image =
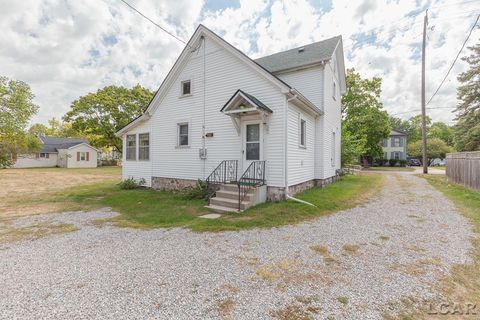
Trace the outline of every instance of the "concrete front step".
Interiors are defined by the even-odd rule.
[[[238,210],[229,207],[225,207],[211,204],[204,207],[207,208],[214,212],[221,213],[227,213],[238,212]]]
[[[223,190],[221,189],[216,192],[216,196],[220,198],[226,198],[236,200],[238,201],[239,194],[238,191],[233,191]],[[249,202],[253,197],[254,196],[253,191],[251,192],[249,192],[245,195],[244,200],[245,201]]]
[[[224,184],[220,186],[220,190],[223,191],[237,192],[238,195],[238,185],[236,184]]]
[[[218,206],[227,207],[238,210],[238,198],[236,199],[232,199],[220,197],[217,194],[217,196],[210,199],[210,204]],[[241,206],[240,204],[240,209],[243,210],[248,207],[249,203],[250,202],[242,201]]]

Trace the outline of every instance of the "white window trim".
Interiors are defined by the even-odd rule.
[[[190,79],[185,79],[180,81],[180,97],[188,97],[194,95],[192,94],[193,90],[193,81]],[[183,93],[183,84],[186,82],[190,82],[190,93],[186,94]]]
[[[331,150],[331,166],[334,167],[335,167],[336,159],[336,148],[337,150],[336,143],[336,133],[337,132],[333,131],[332,132]]]
[[[177,139],[176,148],[184,149],[182,148],[190,148],[191,144],[191,126],[189,121],[181,121],[177,123],[176,128],[176,133],[177,131],[176,138]],[[180,145],[180,126],[182,125],[187,125],[188,127],[188,134],[187,132],[188,138],[188,144],[186,145]]]
[[[125,161],[137,161],[138,139],[137,134],[127,134],[125,137]],[[135,153],[134,151],[135,158],[133,159],[129,159],[127,158],[128,154],[128,136],[134,136],[135,138]]]
[[[302,118],[302,117],[299,113],[298,120],[298,128],[299,128],[298,144],[299,148],[301,148],[306,149],[307,137],[307,123],[306,119]],[[302,121],[305,123],[304,141],[302,144]]]
[[[142,161],[146,162],[150,161],[150,157],[151,153],[150,154],[151,140],[151,136],[150,132],[141,132],[143,133],[138,133],[138,139],[137,137],[138,145],[137,150],[138,154],[137,159],[138,157],[138,161]],[[140,147],[141,149],[140,140],[140,135],[142,135],[143,134],[148,134],[149,136],[148,154],[148,159],[140,159]]]
[[[333,100],[337,101],[336,100],[336,94],[337,90],[336,87],[336,83],[335,78],[333,78],[332,85],[333,86],[332,91],[332,96]]]
[[[86,152],[82,151],[79,151],[79,161],[87,161],[86,158]],[[82,156],[83,154],[83,158],[82,160]]]

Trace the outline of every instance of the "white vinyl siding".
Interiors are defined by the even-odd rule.
[[[306,135],[305,136],[306,140],[305,141],[306,146],[314,146],[315,118],[301,110],[296,106],[290,103],[289,102],[288,115],[288,185],[290,186],[314,179],[314,163],[315,153],[313,147],[303,148],[304,147],[299,148],[299,144],[301,131],[299,127],[301,123],[299,119],[303,119],[305,122]]]
[[[308,99],[313,103],[318,106],[318,108],[323,110],[323,81],[323,72],[324,68],[320,66],[316,66],[311,68],[305,69],[287,73],[283,73],[276,75],[290,85],[298,90]]]
[[[219,46],[207,36],[206,41],[206,58],[205,129],[205,133],[213,133],[213,137],[205,137],[205,144],[207,151],[207,160],[199,159],[199,150],[202,146],[203,102],[203,48],[191,54],[188,61],[172,82],[174,84],[158,104],[150,119],[146,122],[151,128],[151,152],[150,156],[152,176],[195,180],[206,178],[223,159],[242,159],[242,140],[230,118],[220,112],[221,108],[239,88],[254,96],[274,112],[268,116],[268,131],[264,133],[263,154],[267,162],[266,178],[268,185],[283,187],[284,181],[284,142],[283,118],[285,103],[285,98],[280,89],[236,57]],[[178,148],[178,123],[182,123],[187,117],[189,125],[189,148]],[[192,97],[187,99],[181,98],[179,81],[189,79],[195,84],[192,88]]]

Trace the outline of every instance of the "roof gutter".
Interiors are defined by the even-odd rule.
[[[308,108],[308,109],[316,114],[322,115],[325,113],[320,109],[307,98],[300,93],[297,89],[293,88],[291,88],[288,92],[292,97],[294,99],[289,99],[289,101],[292,100],[296,101],[295,100],[299,102]]]
[[[130,129],[135,126],[140,122],[142,122],[146,121],[152,117],[148,111],[144,113],[136,119],[115,133],[115,134],[116,137],[120,137]]]

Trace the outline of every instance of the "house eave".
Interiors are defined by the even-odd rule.
[[[150,116],[149,112],[145,112],[145,113],[135,119],[128,124],[124,127],[115,133],[116,138],[117,137],[120,137],[124,135],[124,134],[138,125],[143,122],[148,120],[152,116]]]
[[[300,103],[303,107],[317,115],[324,115],[324,111],[319,108],[295,88],[292,88],[286,93],[289,98],[293,98],[292,102],[293,101],[296,101]]]

